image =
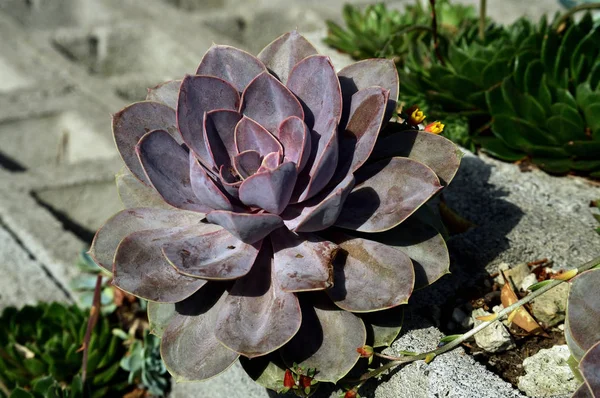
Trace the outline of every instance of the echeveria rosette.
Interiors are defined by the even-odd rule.
[[[275,372],[297,361],[303,367],[317,368],[317,381],[339,381],[358,362],[356,348],[366,344],[367,329],[375,334],[376,345],[391,344],[401,321],[400,305],[406,303],[414,288],[426,286],[448,272],[448,253],[439,233],[412,214],[450,182],[459,165],[459,150],[445,138],[422,132],[395,132],[378,139],[381,128],[393,114],[398,94],[398,76],[392,60],[370,59],[343,68],[338,74],[327,57],[318,54],[314,47],[295,31],[277,38],[256,57],[230,46],[213,46],[205,54],[196,73],[149,89],[148,100],[128,106],[113,117],[113,135],[127,169],[117,176],[117,186],[126,209],[113,216],[97,233],[90,252],[101,266],[114,272],[114,285],[148,301],[152,332],[163,337],[160,351],[169,370],[177,380],[205,380],[224,371],[241,356],[258,360],[243,361],[248,373],[267,383],[266,368]],[[373,313],[400,315],[394,322],[379,319]]]
[[[600,295],[595,293],[600,283],[600,269],[594,269],[583,272],[572,280],[569,293],[565,326],[565,337],[574,359],[579,363],[578,370],[584,382],[572,397],[583,398],[588,397],[593,398],[599,396],[600,392]]]

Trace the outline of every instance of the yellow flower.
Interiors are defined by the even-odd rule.
[[[424,130],[424,131],[429,132],[435,134],[439,134],[444,131],[443,130],[445,126],[445,125],[438,121],[437,121],[427,125]]]
[[[407,113],[409,116],[408,124],[415,126],[423,122],[423,121],[426,117],[422,111],[415,105],[407,109]]]

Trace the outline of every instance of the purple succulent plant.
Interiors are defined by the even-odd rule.
[[[600,270],[594,269],[583,272],[572,280],[569,293],[565,326],[565,337],[573,357],[579,362],[578,369],[584,381],[572,397],[577,398],[591,398],[600,396],[600,295],[595,294],[600,283]]]
[[[373,59],[358,62],[336,72],[329,58],[318,54],[314,47],[295,31],[277,38],[256,57],[234,47],[215,45],[205,54],[195,74],[149,89],[147,100],[132,104],[113,116],[113,134],[127,169],[116,180],[125,209],[111,218],[97,232],[90,252],[99,265],[113,272],[115,285],[125,291],[148,300],[152,331],[162,337],[161,352],[167,367],[177,380],[204,380],[223,372],[240,357],[263,359],[243,362],[252,377],[269,385],[265,372],[273,371],[283,380],[283,369],[295,362],[305,368],[317,368],[316,380],[336,382],[360,359],[356,349],[365,345],[368,328],[378,346],[388,344],[398,335],[400,318],[385,318],[396,314],[415,288],[426,286],[448,272],[448,252],[440,233],[413,214],[454,177],[461,157],[457,148],[443,137],[412,130],[380,136],[380,131],[395,110],[399,83],[395,65],[391,60]]]

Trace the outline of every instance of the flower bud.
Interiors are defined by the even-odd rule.
[[[424,131],[429,132],[435,134],[440,134],[443,130],[445,126],[445,125],[438,121],[437,121],[427,125],[424,130]]]

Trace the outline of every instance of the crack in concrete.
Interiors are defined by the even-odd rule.
[[[48,267],[38,260],[35,255],[31,252],[21,240],[15,232],[5,223],[0,216],[0,227],[8,233],[14,240],[17,244],[28,256],[32,260],[39,264],[42,270],[45,274],[50,280],[65,296],[70,301],[74,302],[75,300],[69,289],[62,284],[52,273],[48,268]]]

